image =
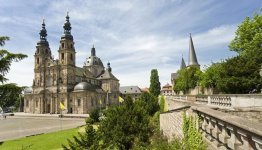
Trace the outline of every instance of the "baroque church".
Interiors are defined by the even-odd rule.
[[[59,59],[54,59],[47,40],[47,31],[45,27],[45,22],[43,21],[41,30],[40,31],[40,41],[37,43],[34,58],[34,78],[32,87],[25,89],[24,94],[24,112],[41,114],[48,113],[60,113],[60,108],[59,106],[60,102],[66,107],[68,113],[81,114],[88,113],[94,109],[100,107],[104,107],[118,103],[120,81],[112,74],[112,69],[109,62],[107,63],[107,67],[105,68],[100,58],[96,56],[96,50],[94,46],[91,49],[91,54],[84,63],[83,67],[77,67],[75,63],[76,61],[76,51],[74,45],[74,39],[71,33],[72,29],[68,13],[63,28],[65,33],[61,36],[60,45],[58,51],[59,55]]]

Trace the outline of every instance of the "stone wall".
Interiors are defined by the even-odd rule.
[[[174,137],[181,139],[183,138],[183,128],[182,130],[183,124],[183,114],[185,110],[187,114],[193,112],[189,110],[190,106],[185,106],[177,109],[160,114],[160,130],[163,134],[166,137],[170,140]]]

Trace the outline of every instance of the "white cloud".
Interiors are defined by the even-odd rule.
[[[242,20],[230,21],[239,14],[233,13],[231,16],[226,14],[238,9],[238,6],[228,10],[223,7],[227,6],[225,2],[209,1],[182,1],[178,0],[146,1],[135,0],[131,1],[81,1],[83,0],[71,1],[67,0],[59,1],[21,1],[3,2],[6,4],[0,6],[0,35],[9,35],[13,40],[7,43],[7,50],[18,50],[29,55],[30,57],[18,63],[13,64],[10,72],[7,77],[10,78],[10,82],[16,82],[21,85],[31,85],[33,78],[33,56],[36,43],[39,38],[38,32],[41,26],[41,20],[43,16],[46,18],[46,25],[48,33],[48,38],[53,55],[57,58],[57,51],[59,44],[60,37],[63,32],[63,24],[65,19],[66,11],[69,10],[70,20],[73,28],[72,31],[75,41],[75,45],[77,52],[77,65],[82,66],[86,57],[90,55],[91,44],[95,44],[98,56],[103,60],[104,65],[110,60],[114,75],[120,80],[121,85],[138,85],[142,87],[149,86],[149,82],[150,72],[152,68],[158,68],[160,79],[163,86],[166,82],[170,82],[170,73],[176,71],[179,67],[182,53],[187,63],[189,34],[192,33],[194,43],[199,62],[202,66],[212,60],[214,61],[234,55],[228,51],[227,45],[233,39],[237,24]],[[14,10],[7,14],[6,11],[11,9]]]

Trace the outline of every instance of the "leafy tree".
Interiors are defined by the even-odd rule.
[[[68,147],[64,145],[62,145],[63,149],[66,150],[76,150],[91,149],[95,150],[98,149],[98,142],[99,144],[97,132],[95,130],[92,125],[88,124],[87,125],[85,129],[85,133],[84,134],[78,133],[78,138],[77,136],[73,136],[74,142],[70,140],[68,140]]]
[[[159,80],[158,72],[157,69],[152,69],[151,71],[150,82],[150,86],[149,90],[151,94],[157,97],[158,97],[159,93],[160,95],[161,86]]]
[[[5,108],[5,107],[16,106],[14,105],[19,106],[20,98],[21,98],[20,95],[23,89],[23,87],[20,87],[15,84],[11,83],[12,84],[8,84],[0,85],[0,107]]]
[[[201,86],[208,88],[215,88],[220,89],[224,86],[222,85],[221,86],[221,82],[223,84],[222,79],[224,75],[225,77],[225,72],[223,67],[222,64],[223,62],[219,63],[214,63],[205,70],[201,77],[201,81],[200,82]]]
[[[2,83],[8,80],[9,79],[5,78],[5,75],[9,72],[11,63],[14,61],[16,61],[16,62],[23,59],[27,57],[26,55],[22,54],[17,54],[11,53],[6,50],[2,50],[4,49],[0,50],[0,82]],[[0,46],[4,46],[6,41],[9,40],[9,37],[6,37],[0,36]]]
[[[262,32],[261,28],[262,24],[262,15],[255,14],[252,20],[248,16],[238,28],[236,32],[236,36],[229,46],[230,50],[237,52],[238,54],[236,57],[230,58],[223,61],[219,63],[213,64],[208,68],[203,75],[201,80],[201,84],[206,87],[213,87],[219,90],[220,92],[225,93],[235,94],[248,93],[255,90],[259,92],[262,87],[262,79],[259,74],[260,68],[262,65],[262,45],[261,47],[262,39]]]
[[[178,77],[175,81],[173,89],[177,92],[182,91],[185,93],[190,89],[196,87],[200,81],[202,73],[200,69],[197,67],[187,67],[189,68],[182,69],[177,72],[178,73]]]
[[[146,113],[147,113],[151,116],[153,116],[159,109],[160,108],[158,103],[158,99],[150,93],[145,92],[140,95],[142,96],[140,96],[138,101],[135,102],[140,106],[138,107],[140,107],[146,111]]]
[[[150,129],[148,125],[149,121],[148,115],[147,114],[145,110],[134,103],[131,97],[128,96],[125,100],[123,105],[110,108],[104,112],[105,118],[105,119],[101,121],[99,128],[99,131],[101,135],[103,143],[104,143],[105,147],[113,149],[131,149],[133,145],[134,141],[138,141],[141,143],[148,143],[149,141]]]
[[[101,111],[97,108],[96,108],[94,109],[90,112],[88,119],[87,117],[86,119],[86,123],[91,124],[96,123],[94,122],[99,122],[100,112]]]
[[[7,107],[12,106],[19,103],[19,94],[21,94],[23,87],[20,87],[15,84],[2,84],[8,80],[9,79],[5,78],[5,75],[9,72],[11,63],[14,61],[16,62],[23,59],[27,57],[26,55],[22,54],[17,54],[11,53],[6,50],[2,49],[1,51],[0,49],[0,107]],[[5,45],[5,42],[9,40],[9,37],[4,36],[0,36],[0,45],[1,47]]]
[[[234,51],[240,54],[245,54],[251,51],[262,51],[262,45],[261,47],[262,39],[262,32],[261,28],[262,24],[262,15],[256,14],[253,16],[253,20],[248,17],[246,17],[246,18],[238,28],[235,34],[236,34],[234,40],[232,41],[231,42],[229,46],[230,50]]]

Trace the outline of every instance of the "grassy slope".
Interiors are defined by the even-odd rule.
[[[49,133],[29,137],[25,138],[21,138],[16,140],[6,141],[1,144],[0,145],[0,149],[7,150],[19,150],[23,149],[30,150],[44,150],[61,149],[61,146],[62,144],[67,145],[67,139],[72,139],[73,134],[74,135],[77,135],[79,128],[75,128],[73,129],[65,130]]]

